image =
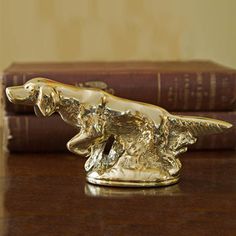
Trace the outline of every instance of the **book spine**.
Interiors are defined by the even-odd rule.
[[[7,147],[10,152],[57,152],[66,151],[66,144],[72,137],[78,133],[78,130],[67,124],[61,120],[60,116],[56,115],[46,119],[37,117],[33,115],[27,116],[8,116],[9,133],[9,137]]]
[[[78,130],[62,121],[61,117],[58,114],[48,118],[39,118],[33,115],[29,115],[25,116],[8,116],[9,129],[10,137],[8,141],[8,150],[12,152],[57,152],[66,151],[66,144],[72,137],[78,133]],[[200,137],[197,143],[189,147],[190,149],[195,150],[204,150],[225,149],[232,150],[236,148],[236,112],[182,112],[175,114],[188,115],[201,116],[220,119],[230,122],[235,126],[228,131],[223,134],[219,134]]]
[[[34,73],[28,74],[22,73],[17,74],[5,73],[3,80],[4,89],[9,86],[22,85],[28,80],[35,77],[44,77],[68,84],[78,86],[89,81],[102,81],[109,88],[113,90],[115,95],[120,97],[152,104],[160,106],[170,111],[231,111],[235,109],[236,105],[236,74],[232,73],[212,73],[208,72],[204,73],[187,73],[180,72],[172,73],[136,72],[121,72],[103,73],[99,72],[77,73]],[[33,113],[33,108],[25,106],[18,106],[11,103],[6,98],[6,110],[8,114],[21,113]]]

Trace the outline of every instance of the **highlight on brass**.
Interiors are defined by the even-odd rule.
[[[75,127],[79,128],[79,133],[70,140],[67,144],[68,149],[72,152],[76,154],[88,157],[85,165],[85,169],[87,173],[87,181],[93,184],[115,186],[137,187],[140,186],[160,186],[174,184],[179,180],[181,167],[178,155],[187,151],[187,146],[196,142],[198,137],[202,135],[222,132],[232,126],[231,124],[223,121],[206,118],[181,116],[172,115],[160,107],[117,97],[101,89],[85,87],[77,87],[42,78],[35,78],[30,80],[21,86],[10,87],[6,89],[8,99],[13,103],[33,106],[37,115],[49,116],[56,112],[60,115],[63,120]]]
[[[99,197],[106,198],[125,198],[143,196],[157,196],[155,197],[164,196],[179,196],[183,193],[182,192],[180,188],[179,185],[175,184],[177,185],[168,186],[160,188],[128,188],[114,187],[100,186],[92,184],[86,183],[84,187],[84,193],[89,197],[96,197],[101,198]]]

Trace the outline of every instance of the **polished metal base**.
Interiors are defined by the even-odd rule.
[[[178,182],[179,180],[179,176],[174,177],[176,178],[168,179],[169,180],[151,182],[145,181],[129,181],[111,180],[99,179],[88,177],[86,177],[86,179],[89,183],[97,185],[107,186],[126,187],[152,187],[165,186],[172,185]]]

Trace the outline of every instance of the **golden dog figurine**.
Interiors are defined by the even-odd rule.
[[[64,121],[80,129],[80,132],[70,140],[67,144],[68,149],[75,154],[82,155],[89,157],[85,164],[85,169],[87,173],[87,181],[94,184],[116,186],[158,186],[176,183],[179,179],[181,164],[177,156],[181,153],[187,151],[187,145],[195,143],[198,136],[205,134],[217,133],[233,126],[226,122],[212,119],[197,117],[178,116],[172,115],[165,110],[157,106],[129,100],[114,96],[100,89],[71,86],[43,78],[36,78],[30,80],[22,86],[10,87],[6,89],[7,96],[10,101],[17,104],[33,105],[36,113],[45,116],[50,116],[55,112],[59,113]]]

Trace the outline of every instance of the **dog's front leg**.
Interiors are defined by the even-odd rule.
[[[75,136],[67,143],[67,147],[69,150],[70,151],[78,155],[84,156],[88,156],[90,154],[91,148],[95,140],[100,137],[100,135],[92,133],[81,132]]]

